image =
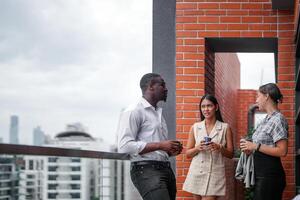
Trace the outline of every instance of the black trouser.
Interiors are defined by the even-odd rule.
[[[280,200],[282,199],[282,195],[286,184],[285,177],[286,176],[281,176],[283,177],[257,177],[255,180],[254,196],[254,200]]]
[[[170,166],[170,162],[150,161],[142,161],[136,162],[131,163],[131,178],[133,183],[137,189],[144,200],[175,200],[176,196],[176,181],[175,176]]]

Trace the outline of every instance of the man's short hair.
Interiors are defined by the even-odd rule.
[[[144,93],[148,87],[149,85],[153,84],[152,80],[158,77],[162,77],[158,74],[154,73],[148,73],[144,75],[143,76],[140,81],[140,87],[142,91],[143,95]]]

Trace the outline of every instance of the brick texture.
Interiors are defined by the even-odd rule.
[[[294,101],[295,97],[294,86],[295,74],[294,70],[295,66],[295,47],[294,42],[295,28],[296,10],[290,11],[272,10],[272,0],[223,0],[177,0],[176,6],[176,102],[177,138],[185,143],[187,139],[190,126],[199,119],[198,102],[202,95],[208,92],[216,95],[221,104],[224,117],[232,127],[234,129],[235,141],[239,140],[239,135],[245,133],[246,129],[240,126],[246,125],[242,120],[242,115],[248,112],[240,113],[248,109],[248,104],[242,104],[244,100],[249,102],[254,101],[253,91],[241,91],[233,84],[236,76],[230,76],[235,70],[230,68],[231,64],[226,65],[224,60],[227,56],[219,58],[217,53],[212,52],[205,43],[205,38],[212,37],[237,37],[241,38],[246,37],[267,38],[271,37],[278,38],[278,70],[277,76],[278,84],[284,95],[284,102],[280,107],[283,114],[287,117],[289,124],[289,151],[287,156],[283,160],[283,164],[285,168],[287,176],[287,186],[284,193],[284,200],[292,199],[295,194],[294,161],[294,137],[295,133],[294,118]],[[192,199],[190,194],[185,193],[181,189],[189,166],[190,160],[186,159],[184,155],[177,157],[177,168],[178,192],[177,199],[184,200]],[[236,190],[229,189],[226,198],[238,199]],[[248,97],[243,94],[248,92],[252,94]],[[230,176],[230,166],[226,176]],[[228,77],[223,73],[228,72]],[[221,77],[218,73],[224,74]],[[232,184],[230,186],[234,187],[236,185]]]
[[[255,103],[256,97],[256,90],[238,90],[238,98],[236,110],[237,116],[237,128],[235,146],[238,147],[239,145],[239,139],[243,136],[247,134],[248,124],[248,111],[250,106]]]

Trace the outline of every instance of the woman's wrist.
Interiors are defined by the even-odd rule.
[[[219,150],[222,154],[223,149],[223,145],[221,144],[219,144]]]
[[[257,151],[258,152],[261,146],[261,144],[259,143],[257,144],[256,145],[255,151]]]

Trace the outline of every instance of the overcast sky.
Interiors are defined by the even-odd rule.
[[[244,89],[258,89],[260,85],[272,82],[274,83],[275,81],[275,73],[274,54],[272,53],[238,53],[238,57],[240,61],[241,67],[241,88]]]
[[[102,138],[108,143],[113,144],[115,140],[115,132],[120,111],[129,104],[136,101],[140,96],[140,91],[138,86],[141,75],[151,71],[152,61],[152,1],[146,0],[68,0],[2,0],[0,9],[0,136],[8,143],[9,121],[11,115],[19,115],[19,132],[21,144],[32,144],[32,129],[39,125],[45,133],[53,136],[60,132],[64,131],[67,124],[81,122],[92,136]],[[260,56],[239,54],[241,65],[241,87],[257,89],[260,82],[275,82],[270,77],[274,71],[273,57],[269,55]],[[261,65],[265,70],[259,69]]]
[[[46,134],[54,135],[65,130],[65,126],[69,123],[80,122],[88,128],[88,132],[95,137],[101,137],[109,143],[114,143],[116,126],[119,114],[122,108],[136,100],[140,95],[138,82],[142,74],[151,71],[152,61],[152,2],[148,0],[128,0],[124,1],[116,0],[74,0],[70,1],[60,0],[2,0],[0,8],[0,112],[0,137],[4,137],[4,142],[8,142],[9,122],[10,115],[14,114],[19,116],[20,142],[31,145],[33,128],[39,125]]]

